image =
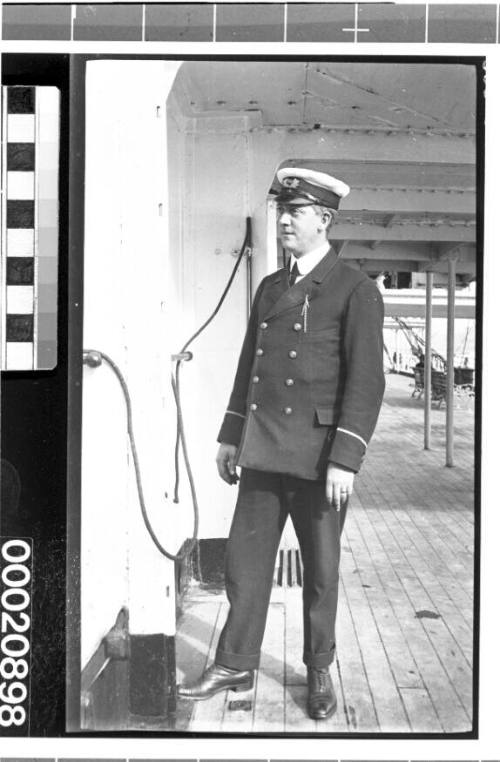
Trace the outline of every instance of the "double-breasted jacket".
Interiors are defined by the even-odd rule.
[[[350,268],[331,249],[314,269],[290,288],[287,269],[281,269],[263,279],[256,293],[228,407],[217,440],[238,446],[237,463],[242,467],[290,474],[306,479],[322,479],[329,461],[358,472],[377,420],[385,384],[383,365],[383,300],[375,283],[363,273]]]

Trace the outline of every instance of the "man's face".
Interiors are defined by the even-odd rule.
[[[313,206],[303,206],[287,204],[278,204],[277,209],[280,239],[284,248],[298,258],[304,254],[315,249],[325,242],[327,223]]]

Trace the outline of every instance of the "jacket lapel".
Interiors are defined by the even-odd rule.
[[[288,278],[288,271],[285,267],[274,273],[274,277],[271,281],[269,286],[265,289],[262,297],[261,308],[259,311],[264,318],[268,313],[280,299],[289,289]]]
[[[266,304],[265,315],[266,319],[271,318],[304,302],[306,294],[313,299],[318,289],[319,285],[334,266],[338,259],[336,252],[331,247],[328,252],[310,273],[292,286],[288,288],[288,275],[287,270],[282,270],[278,271],[276,279],[272,282],[272,289],[269,295],[269,308]]]

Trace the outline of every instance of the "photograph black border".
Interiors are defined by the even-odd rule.
[[[64,572],[60,563],[49,571],[58,584],[48,616],[55,616],[61,627],[62,639],[51,646],[45,641],[41,621],[32,634],[42,650],[48,648],[52,665],[61,665],[66,658],[66,669],[61,669],[51,692],[53,722],[42,726],[32,725],[32,735],[93,738],[274,738],[450,740],[478,738],[479,716],[479,665],[481,498],[481,479],[484,223],[485,103],[484,91],[485,55],[458,56],[442,55],[354,55],[136,54],[82,54],[2,53],[2,85],[53,85],[61,90],[60,234],[59,241],[58,328],[58,365],[53,371],[10,372],[1,374],[2,455],[17,467],[32,510],[50,510],[55,522],[65,521],[66,534],[59,539],[67,554]],[[96,60],[241,61],[284,62],[288,61],[471,65],[476,70],[476,202],[477,224],[476,368],[474,490],[474,574],[473,717],[471,730],[460,733],[322,733],[193,733],[177,731],[80,731],[80,724],[80,514],[80,490],[82,386],[83,282],[85,127],[85,63]],[[42,683],[32,680],[32,706],[46,704]],[[45,568],[38,566],[35,547],[34,597],[40,585]],[[4,528],[4,534],[30,535],[28,521],[22,526]],[[71,602],[62,621],[60,608],[66,604],[66,597]],[[28,416],[37,409],[36,425]],[[55,463],[49,473],[46,463]],[[63,576],[66,581],[64,589],[60,583]]]

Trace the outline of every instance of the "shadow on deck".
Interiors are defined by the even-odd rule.
[[[331,671],[340,704],[335,717],[321,723],[310,720],[305,712],[306,689],[305,668],[301,661],[302,641],[301,588],[274,587],[255,689],[248,693],[223,693],[206,702],[179,702],[178,728],[192,732],[263,733],[454,733],[472,730],[472,688],[474,520],[473,448],[474,416],[472,399],[458,400],[455,415],[455,468],[444,467],[445,409],[433,409],[433,450],[423,451],[423,401],[411,398],[412,381],[405,377],[389,376],[381,417],[365,463],[356,481],[342,540],[341,580],[337,624],[337,658]],[[177,635],[178,682],[196,677],[211,661],[227,609],[224,594],[191,589]]]

